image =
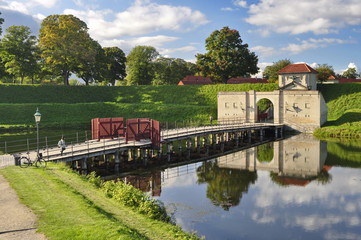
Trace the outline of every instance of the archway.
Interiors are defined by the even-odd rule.
[[[257,113],[256,111],[257,117],[257,122],[266,122],[273,123],[274,121],[274,106],[272,102],[269,99],[265,98],[261,98],[257,103]]]

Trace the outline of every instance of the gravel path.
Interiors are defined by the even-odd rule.
[[[9,184],[4,177],[0,173],[0,240],[46,240],[45,236],[42,234],[36,233],[36,228],[34,227],[36,222],[36,217],[34,213],[27,207],[19,202],[19,199],[15,191],[11,188]]]

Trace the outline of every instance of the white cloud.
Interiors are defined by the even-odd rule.
[[[356,72],[358,72],[358,68],[356,64],[354,62],[350,62],[347,67],[347,68],[340,71],[338,72],[341,74],[342,74],[350,68],[355,68]]]
[[[234,1],[234,5],[244,8],[247,8],[247,1],[241,0],[236,0],[238,1]]]
[[[349,62],[348,68],[355,68],[357,72],[358,67],[357,69],[357,67],[355,63],[351,62],[350,64]]]
[[[361,24],[361,5],[359,0],[346,0],[342,1],[338,0],[306,0],[300,1],[278,0],[261,0],[259,3],[250,5],[249,10],[250,16],[245,20],[249,23],[260,27],[262,30],[281,33],[302,34],[300,33],[312,32],[315,34],[322,34],[335,33],[340,29],[349,26],[356,26]]]
[[[234,11],[235,9],[228,7],[224,7],[226,8],[221,8],[222,11]]]
[[[176,48],[160,49],[160,51],[159,51],[161,55],[165,55],[176,52],[193,52],[197,50],[194,46],[183,46],[185,47]]]
[[[152,46],[156,48],[160,48],[165,43],[177,40],[179,38],[169,36],[159,35],[158,36],[146,37],[133,38],[125,39],[114,39],[104,40],[100,41],[100,44],[105,47],[109,47],[116,46],[120,48],[125,52],[129,52],[132,48],[139,45],[143,45]]]
[[[269,57],[277,54],[277,51],[272,47],[260,46],[256,46],[249,49],[257,54],[255,55],[257,55],[261,57]]]
[[[144,0],[136,0],[135,3],[123,12],[116,13],[109,9],[96,11],[92,10],[80,11],[68,9],[63,12],[67,14],[72,14],[78,17],[87,23],[91,35],[98,40],[107,39],[111,39],[126,36],[132,36],[151,33],[163,30],[182,31],[186,31],[207,23],[208,21],[205,15],[199,11],[193,10],[188,7],[179,6],[163,5]]]
[[[339,39],[331,38],[325,38],[317,39],[311,38],[307,40],[301,40],[301,44],[296,44],[292,43],[287,46],[288,47],[281,48],[282,51],[288,52],[292,54],[297,54],[307,50],[321,48],[326,47],[332,44],[341,44],[350,43],[351,41]]]

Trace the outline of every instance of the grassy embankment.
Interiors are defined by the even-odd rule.
[[[315,131],[314,135],[320,138],[361,138],[361,84],[346,84],[324,85],[319,85],[318,88],[322,93],[324,97],[328,107],[328,122],[321,128]]]
[[[217,112],[217,92],[222,91],[246,91],[250,90],[263,91],[271,91],[278,88],[276,84],[249,84],[227,85],[220,84],[218,85],[194,86],[134,86],[112,87],[80,86],[0,85],[0,128],[26,128],[34,126],[33,115],[37,106],[43,115],[41,124],[42,128],[77,128],[82,127],[90,128],[90,119],[100,117],[150,118],[165,122],[181,121],[190,119],[208,122],[209,114],[216,118]],[[338,84],[334,85],[318,85],[319,89],[322,93],[328,106],[328,121],[325,126],[315,132],[315,135],[321,138],[334,137],[350,137],[361,138],[361,84]]]
[[[21,201],[32,209],[38,217],[37,228],[42,232],[50,239],[85,239],[89,240],[114,239],[145,239],[149,240],[153,239],[158,240],[165,239],[169,240],[178,239],[199,239],[196,235],[183,232],[179,227],[167,222],[155,220],[148,216],[137,212],[131,206],[136,204],[132,201],[128,200],[128,206],[124,206],[125,200],[121,204],[114,199],[106,196],[116,192],[110,187],[107,194],[97,188],[83,177],[80,176],[73,172],[67,171],[58,166],[45,169],[30,168],[24,169],[15,166],[2,169],[0,169],[0,174],[4,175],[11,185],[16,191]],[[130,192],[127,196],[139,195],[135,192]],[[128,189],[130,191],[139,191],[141,190]],[[123,192],[127,189],[122,187]],[[148,206],[141,208],[143,209],[148,208]]]
[[[167,121],[172,122],[193,119],[207,121],[211,113],[216,119],[217,109],[217,93],[220,91],[247,91],[252,89],[260,91],[272,91],[278,87],[274,84],[240,84],[238,85],[218,85],[196,86],[134,86],[112,87],[80,86],[53,86],[29,85],[25,86],[17,85],[0,85],[0,127],[22,128],[33,127],[34,123],[33,115],[38,106],[43,116],[41,123],[41,128],[75,127],[73,128],[85,127],[90,128],[90,119],[100,117],[150,118],[165,122]]]

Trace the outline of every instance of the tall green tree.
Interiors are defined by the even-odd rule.
[[[154,64],[155,76],[152,83],[154,85],[167,85],[176,84],[186,76],[189,75],[193,75],[196,73],[196,69],[195,64],[187,62],[185,60],[178,58],[169,58],[161,57],[156,59]]]
[[[154,61],[159,55],[155,48],[150,46],[135,46],[127,56],[127,65],[126,69],[127,77],[126,76],[127,85],[150,85],[154,77]]]
[[[120,81],[123,82],[126,76],[126,57],[124,53],[120,48],[116,47],[107,47],[103,48],[105,54],[105,58],[106,68],[104,74],[104,78],[107,82],[112,84],[114,86],[116,81]]]
[[[225,27],[220,30],[215,31],[205,40],[207,53],[203,54],[196,54],[197,61],[196,64],[201,74],[224,83],[230,78],[235,77],[247,76],[258,73],[259,68],[257,67],[258,59],[254,52],[251,52],[248,48],[248,44],[242,44],[242,40],[238,31],[227,27]]]
[[[94,51],[90,51],[95,55],[91,56],[90,56],[86,59],[81,59],[82,61],[77,63],[79,64],[78,65],[75,71],[76,72],[76,76],[84,80],[85,84],[88,85],[90,83],[98,81],[98,82],[102,81],[102,76],[104,71],[106,71],[105,55],[104,51],[98,42],[94,40],[89,41],[91,45],[90,48]]]
[[[273,63],[273,65],[269,66],[268,66],[264,69],[263,76],[265,78],[269,81],[267,82],[272,82],[274,83],[278,81],[278,71],[290,64],[292,64],[292,61],[289,59],[283,59]]]
[[[37,45],[37,41],[36,37],[32,35],[29,27],[23,26],[12,26],[6,29],[6,33],[1,41],[1,45],[0,56],[2,61],[5,65],[5,71],[14,77],[14,82],[16,78],[20,80],[21,85],[26,77],[31,78],[39,68],[37,62],[37,54],[38,50]]]
[[[357,73],[356,68],[348,68],[344,73],[343,71],[342,77],[352,79],[357,79],[360,75]]]
[[[332,66],[327,64],[319,64],[315,69],[318,73],[317,78],[318,76],[318,79],[321,83],[328,80],[327,79],[332,75],[336,75],[335,74],[334,70]]]
[[[45,63],[56,73],[62,76],[64,85],[69,85],[68,80],[71,73],[75,73],[79,68],[79,63],[90,62],[95,62],[96,50],[94,47],[93,41],[89,35],[87,25],[83,21],[72,15],[50,15],[42,21],[40,31],[39,40],[39,44],[41,51],[41,55],[44,59]]]

